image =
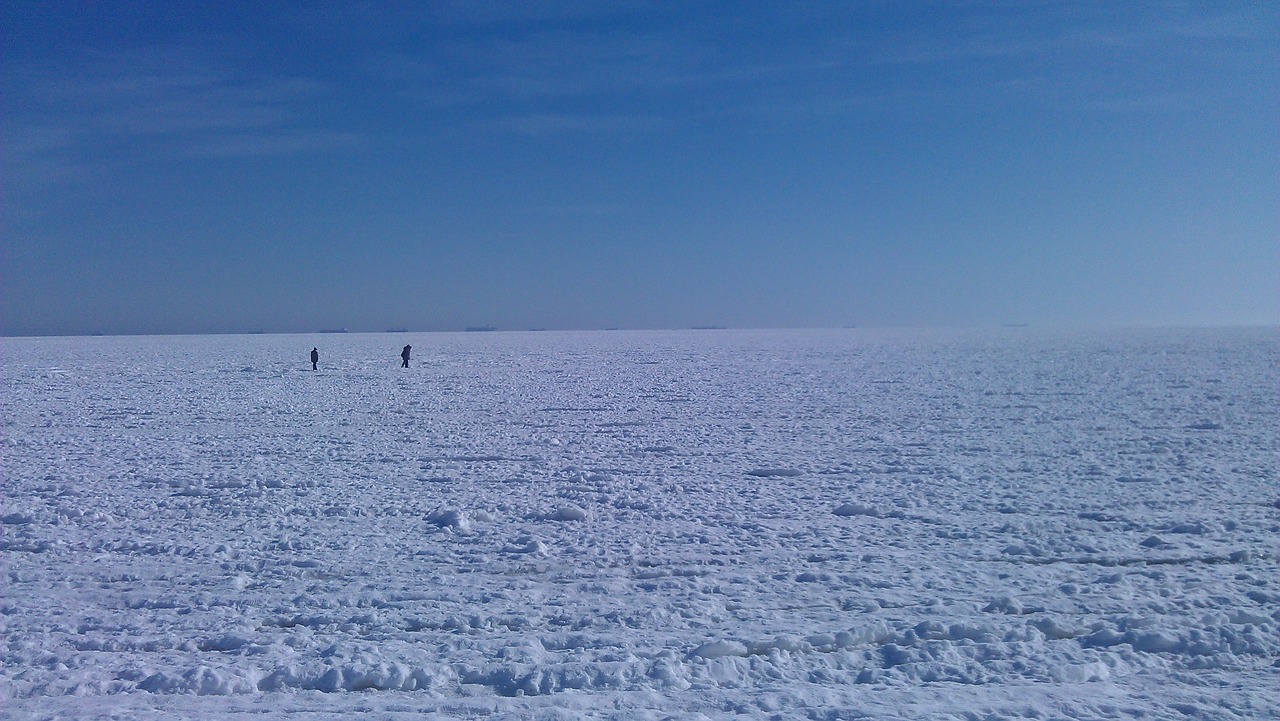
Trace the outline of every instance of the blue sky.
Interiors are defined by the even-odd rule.
[[[3,141],[0,331],[9,334],[136,333],[497,328],[628,328],[1062,324],[1278,324],[1280,315],[1280,4],[1265,2],[972,2],[716,2],[6,3],[0,11],[0,137]]]

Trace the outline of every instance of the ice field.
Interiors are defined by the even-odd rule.
[[[979,331],[734,331],[3,338],[0,713],[3,718],[506,719],[1274,719],[1280,716],[1280,341],[1278,329],[1047,331],[1010,328]],[[414,345],[412,368],[398,368],[403,344]],[[315,373],[306,358],[313,345],[322,355]]]

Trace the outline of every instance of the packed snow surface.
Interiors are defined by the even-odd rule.
[[[3,457],[0,712],[5,718],[524,719],[1232,719],[1280,717],[1280,333],[1275,329],[1067,332],[730,331],[4,339],[3,344]],[[399,368],[402,344],[414,345],[412,368]]]

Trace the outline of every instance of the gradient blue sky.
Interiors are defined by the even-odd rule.
[[[629,328],[1042,324],[1280,324],[1280,2],[495,2],[227,3],[157,2],[14,2],[0,8],[3,164],[0,330],[10,335],[199,332],[498,328]]]

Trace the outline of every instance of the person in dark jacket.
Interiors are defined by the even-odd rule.
[[[317,370],[317,366],[319,357],[318,349],[314,347],[310,353],[310,358],[313,370]]]
[[[405,345],[401,353],[402,363],[401,367],[405,368],[409,368],[409,362],[411,355],[411,345]]]

